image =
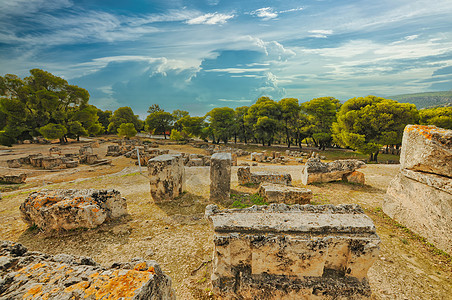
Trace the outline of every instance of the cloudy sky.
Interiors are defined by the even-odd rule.
[[[265,95],[277,100],[286,97],[296,97],[302,102],[321,96],[333,96],[341,100],[372,94],[381,96],[452,89],[452,1],[382,0],[378,1],[330,0],[307,1],[279,0],[270,1],[240,0],[44,0],[0,0],[0,76],[9,73],[25,77],[31,68],[41,68],[87,89],[91,95],[90,102],[100,108],[113,110],[121,106],[131,106],[136,114],[144,117],[149,106],[155,102],[168,111],[179,108],[190,111],[192,115],[202,115],[214,107],[251,105],[258,97]]]

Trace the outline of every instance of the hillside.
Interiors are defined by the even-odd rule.
[[[439,106],[452,106],[452,89],[451,91],[431,92],[420,93],[410,94],[404,94],[392,96],[386,97],[403,103],[410,103],[415,104],[418,109]]]

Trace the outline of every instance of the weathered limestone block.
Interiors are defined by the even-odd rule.
[[[7,160],[7,164],[9,168],[18,168],[22,167],[21,160],[19,159],[10,159],[12,160]]]
[[[447,130],[439,128],[435,126],[409,125],[405,127],[402,142],[402,147],[400,159],[401,168],[431,173],[451,177],[452,175],[452,130]]]
[[[413,231],[422,236],[439,248],[452,255],[452,179],[440,176],[426,173],[403,170],[390,182],[383,207],[383,211],[389,216]]]
[[[342,180],[347,182],[361,184],[365,184],[365,177],[364,173],[357,171],[353,171],[355,172],[345,174],[343,175]]]
[[[1,260],[0,275],[1,280],[0,299],[48,299],[58,300],[81,299],[126,299],[143,300],[152,299],[156,300],[165,299],[171,300],[175,299],[175,293],[171,286],[171,278],[163,273],[157,262],[137,259],[124,263],[115,263],[110,267],[106,268],[101,266],[88,257],[81,257],[64,254],[60,254],[53,256],[37,252],[29,252],[23,245],[7,241],[0,241],[0,256]]]
[[[65,166],[63,163],[61,158],[57,157],[43,157],[41,161],[41,167],[47,170],[51,170],[64,168]]]
[[[30,225],[34,225],[48,232],[58,231],[62,229],[67,230],[79,228],[94,228],[106,221],[120,217],[127,214],[127,206],[125,198],[122,198],[119,192],[115,190],[95,190],[91,189],[83,190],[73,190],[44,190],[31,193],[20,206],[23,220]]]
[[[243,209],[219,210],[216,205],[206,206],[206,216],[212,221],[214,233],[214,251],[212,277],[214,295],[226,299],[365,299],[370,297],[371,292],[366,273],[378,256],[380,240],[372,221],[358,205],[324,205],[320,206],[273,204],[269,206],[255,206]]]
[[[214,153],[211,158],[210,173],[210,200],[214,201],[219,200],[226,200],[230,198],[231,169],[231,164],[232,158],[231,153]]]
[[[80,160],[81,163],[90,164],[96,164],[99,159],[97,154],[89,154],[82,156]]]
[[[265,158],[265,157],[264,153],[258,152],[254,152],[252,153],[251,154],[251,160],[253,161],[262,162]]]
[[[185,173],[182,154],[165,154],[153,158],[148,161],[148,168],[150,183],[150,189],[151,195],[155,203],[156,202],[169,201],[180,195],[183,191],[185,178]]]
[[[107,151],[106,156],[120,156],[121,154],[121,150],[119,145],[110,145],[107,147]]]
[[[30,164],[34,167],[38,167],[38,168],[42,167],[42,161],[44,158],[43,156],[39,156],[31,157],[30,155]]]
[[[204,162],[202,158],[192,158],[188,161],[187,165],[188,167],[199,166],[204,166]]]
[[[66,168],[74,168],[78,166],[78,161],[72,160],[68,160],[70,161],[66,161],[65,164]]]
[[[9,184],[17,184],[24,183],[27,177],[28,176],[24,173],[17,175],[0,175],[0,183]]]
[[[250,167],[239,167],[237,172],[239,184],[243,185],[246,184],[259,184],[263,182],[290,185],[292,180],[291,175],[287,173],[284,174],[268,172],[257,172],[251,173]]]
[[[342,160],[337,160],[333,162],[327,163],[320,162],[320,158],[314,157],[307,160],[305,167],[302,174],[302,183],[305,185],[315,182],[327,182],[341,180],[343,179],[343,176],[354,172],[357,168],[365,167],[365,163],[361,161],[352,159]]]
[[[231,161],[231,166],[237,166],[238,161],[238,157],[236,153],[231,153],[232,160]]]
[[[274,203],[297,204],[309,204],[312,197],[312,191],[308,189],[289,186],[285,185],[268,183],[264,183],[259,186],[258,194],[263,197],[267,203]]]
[[[80,156],[83,156],[93,154],[93,148],[91,146],[87,145],[86,146],[80,147],[79,152]]]
[[[58,156],[61,155],[61,148],[56,146],[52,147],[49,150],[49,154],[50,156],[54,155]]]

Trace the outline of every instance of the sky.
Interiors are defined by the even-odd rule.
[[[386,97],[397,94],[452,90],[452,0],[427,1],[405,0],[358,1],[352,0],[283,1],[227,0],[79,0],[0,0],[0,75],[11,74],[26,77],[32,68],[40,68],[88,90],[91,96],[90,103],[102,109],[114,110],[123,106],[129,106],[142,118],[146,117],[148,107],[155,103],[167,111],[178,109],[187,110],[193,115],[203,115],[215,107],[251,106],[260,96],[268,96],[275,100],[293,96],[303,103],[317,97],[332,96],[342,101],[355,97],[374,95]]]

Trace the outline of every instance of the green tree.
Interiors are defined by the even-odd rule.
[[[253,136],[253,127],[248,124],[245,120],[245,116],[247,115],[249,108],[248,106],[243,106],[241,107],[237,107],[235,110],[235,118],[234,135],[235,143],[237,138],[241,141],[247,144],[248,140],[252,138]]]
[[[163,111],[158,104],[152,104],[149,108],[147,112],[150,114],[157,112],[159,112]]]
[[[210,111],[206,116],[208,116],[211,130],[212,138],[214,143],[218,143],[222,141],[226,144],[231,137],[233,133],[234,129],[234,115],[235,113],[233,109],[228,107],[224,107],[220,108],[215,108]]]
[[[274,134],[279,131],[281,116],[281,107],[278,103],[271,99],[267,97],[260,97],[249,109],[245,117],[244,118],[245,122],[245,126],[252,127],[254,132],[254,137],[257,143],[259,141],[270,146],[273,142],[274,138]],[[268,134],[263,134],[263,132],[257,130],[259,126],[260,129],[264,128],[264,127],[256,125],[260,117],[268,117],[275,126]],[[270,121],[266,120],[260,125],[266,124]]]
[[[285,98],[278,101],[281,108],[281,117],[283,124],[284,130],[286,137],[286,142],[289,149],[291,145],[293,137],[296,137],[296,133],[297,123],[299,115],[301,108],[298,103],[298,99],[292,98]]]
[[[104,130],[102,131],[106,131],[107,130],[110,123],[110,119],[112,116],[112,111],[108,110],[102,111],[101,109],[97,109],[97,114],[99,123],[101,124]]]
[[[132,123],[122,123],[117,130],[118,136],[123,137],[124,137],[127,139],[129,139],[137,134],[137,130],[135,129],[135,125]]]
[[[333,139],[340,145],[355,149],[365,154],[369,154],[369,161],[377,161],[378,151],[384,145],[400,145],[404,127],[408,124],[415,124],[419,118],[419,114],[414,104],[403,103],[399,103],[395,101],[374,96],[369,96],[365,97],[353,98],[344,103],[338,113],[337,120],[333,125]]]
[[[60,143],[64,143],[63,139],[67,132],[67,128],[60,124],[58,124],[50,123],[40,128],[39,131],[46,139],[60,139]]]
[[[278,126],[278,124],[277,120],[270,118],[266,116],[261,116],[263,117],[259,117],[254,127],[255,134],[258,139],[262,141],[263,145],[264,147],[265,145],[266,140],[269,146],[270,146],[274,135],[277,130]]]
[[[143,127],[142,123],[139,119],[137,115],[134,115],[133,110],[129,107],[121,107],[114,111],[114,112],[111,118],[110,117],[110,122],[108,128],[108,132],[112,133],[116,133],[120,125],[124,123],[131,123],[134,125],[136,132],[140,131]]]
[[[420,124],[427,125],[434,125],[446,129],[452,129],[452,107],[435,107],[437,108],[423,109],[419,110],[420,120]]]
[[[71,121],[73,122],[69,122],[67,128],[68,137],[72,138],[76,138],[78,142],[79,141],[79,137],[82,136],[88,136],[88,132],[79,121]]]
[[[177,127],[180,132],[184,131],[190,136],[205,138],[203,130],[207,125],[205,121],[205,117],[191,117],[187,115],[176,121],[175,126],[176,127]]]
[[[320,149],[324,149],[331,144],[332,138],[331,126],[336,120],[336,115],[341,106],[340,101],[332,97],[320,97],[301,104],[301,108],[307,115],[307,119],[309,123],[308,127],[304,128],[305,132],[312,138],[314,142]]]
[[[170,131],[174,122],[174,117],[171,113],[163,111],[157,111],[153,113],[152,113],[146,118],[145,123],[147,127],[147,130],[152,131],[157,134],[163,134],[165,139],[167,138],[167,132]]]
[[[174,110],[172,114],[174,117],[175,121],[177,121],[184,117],[185,117],[189,116],[189,112],[182,110],[176,109],[178,110]]]

